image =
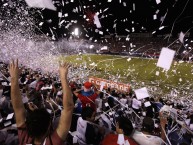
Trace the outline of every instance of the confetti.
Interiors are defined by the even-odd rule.
[[[62,16],[62,12],[58,12],[58,17],[61,18]]]
[[[159,58],[157,64],[157,66],[161,67],[167,70],[169,70],[173,60],[175,53],[175,51],[168,48],[162,48]]]
[[[156,0],[156,3],[159,4],[161,3],[161,0]]]
[[[159,71],[156,71],[156,76],[159,76]]]
[[[96,28],[101,28],[101,23],[100,22],[97,14],[95,14],[94,17],[94,24],[98,27]]]
[[[53,4],[51,0],[32,0],[34,1],[30,0],[25,0],[29,7],[44,8],[50,9],[51,10],[56,11],[56,8]]]
[[[184,38],[185,34],[182,32],[180,32],[179,39],[182,44],[184,42]]]
[[[143,88],[134,90],[135,93],[138,100],[139,100],[149,97],[149,95],[146,87]]]
[[[157,15],[155,15],[157,14],[153,15],[153,19],[156,20],[157,19]]]

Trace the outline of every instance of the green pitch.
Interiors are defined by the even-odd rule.
[[[134,88],[147,87],[155,91],[160,91],[165,93],[169,93],[173,89],[175,89],[181,93],[190,93],[193,86],[193,72],[192,63],[185,62],[181,62],[173,61],[172,65],[170,70],[166,71],[156,66],[157,62],[157,59],[134,58],[106,55],[74,55],[63,58],[69,61],[78,66],[83,65],[92,70],[89,75],[91,76],[95,75],[95,76],[107,79],[114,79],[117,81],[131,84]]]

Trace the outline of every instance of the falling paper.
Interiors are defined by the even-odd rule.
[[[4,123],[4,125],[5,127],[11,125],[11,121],[8,121]]]
[[[155,15],[157,14],[153,15],[153,19],[156,20],[157,19],[157,15]]]
[[[52,112],[52,110],[48,109],[46,109],[49,114],[53,113]]]
[[[161,30],[166,27],[162,26],[158,28],[160,29],[158,30]]]
[[[185,34],[182,32],[180,32],[179,39],[181,43],[183,43]]]
[[[133,11],[135,11],[135,3],[133,3]]]
[[[163,68],[167,70],[169,70],[171,66],[175,53],[175,51],[168,48],[162,48],[161,53],[158,60],[157,66]]]
[[[108,50],[108,47],[107,46],[103,46],[100,50]]]
[[[146,112],[142,112],[142,115],[145,116],[146,116]]]
[[[99,31],[99,34],[102,35],[103,35],[103,31]]]
[[[7,120],[12,119],[14,114],[15,113],[11,113],[10,115],[9,113],[6,119]]]
[[[146,87],[143,88],[134,90],[135,93],[138,100],[139,100],[149,97],[149,95]]]
[[[150,105],[152,104],[148,101],[149,102],[145,102],[144,105],[146,107],[152,106]]]
[[[101,28],[101,23],[100,22],[97,14],[95,14],[94,17],[94,25],[95,23],[97,28]]]
[[[25,0],[29,7],[44,8],[45,8],[56,11],[56,7],[53,5],[52,0]]]
[[[62,16],[62,12],[58,12],[58,17],[61,18]]]
[[[156,2],[157,4],[161,3],[161,0],[156,0]]]

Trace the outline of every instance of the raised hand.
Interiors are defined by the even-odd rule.
[[[71,65],[69,63],[65,62],[61,64],[60,62],[59,67],[59,72],[61,80],[64,79],[66,79],[67,78],[68,70]]]
[[[12,60],[9,65],[9,70],[11,78],[14,79],[18,80],[19,78],[20,72],[21,72],[18,66],[18,58],[16,61]]]
[[[16,61],[12,60],[9,65],[9,70],[11,78],[11,98],[13,107],[15,114],[16,121],[17,127],[21,127],[25,122],[26,116],[26,112],[23,104],[21,95],[18,81],[20,73],[21,73],[21,71],[18,66],[18,58]]]

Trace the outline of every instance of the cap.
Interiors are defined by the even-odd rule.
[[[86,89],[90,89],[92,86],[93,85],[89,82],[85,82],[84,85],[84,86]]]

